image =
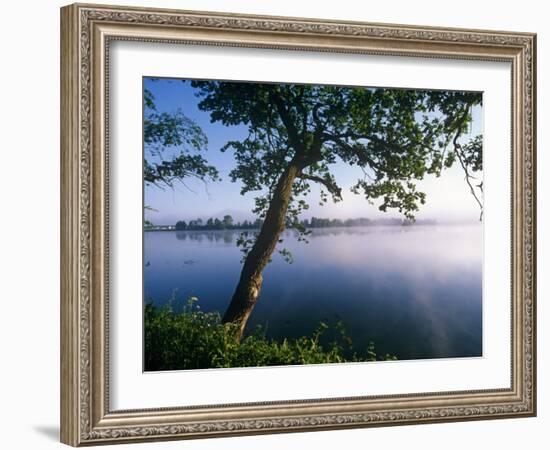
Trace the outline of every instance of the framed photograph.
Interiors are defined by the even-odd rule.
[[[532,416],[536,414],[535,258],[535,133],[536,35],[529,33],[457,29],[76,4],[61,8],[61,228],[61,441],[72,446],[145,441]]]

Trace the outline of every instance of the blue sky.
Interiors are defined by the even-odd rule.
[[[145,212],[145,218],[156,224],[173,224],[178,220],[189,220],[198,218],[221,217],[226,214],[230,214],[239,221],[252,219],[254,193],[249,193],[244,196],[240,195],[241,184],[230,180],[228,174],[234,166],[232,151],[223,152],[219,150],[228,140],[238,140],[247,136],[247,129],[243,125],[226,127],[218,123],[211,123],[209,113],[200,111],[197,106],[198,100],[189,82],[173,79],[154,79],[144,78],[144,86],[153,93],[158,111],[171,113],[179,110],[198,124],[208,138],[208,150],[202,155],[219,170],[222,181],[208,184],[193,179],[185,180],[185,185],[177,182],[173,189],[144,186],[144,203],[155,210]],[[416,216],[420,219],[435,219],[441,222],[448,221],[478,221],[480,211],[465,182],[462,169],[456,164],[439,178],[429,176],[417,183],[419,189],[427,194],[427,202]],[[362,196],[351,193],[349,189],[358,178],[362,178],[361,169],[338,162],[332,166],[332,172],[343,191],[343,201],[333,205],[332,200],[323,206],[319,206],[319,189],[314,185],[309,198],[310,208],[302,217],[307,218],[314,216],[346,219],[360,217],[400,217],[398,212],[389,210],[385,214],[380,212],[375,204],[371,206]],[[482,128],[482,108],[474,108],[471,136],[481,133]]]

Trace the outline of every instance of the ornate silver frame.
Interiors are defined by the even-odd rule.
[[[535,263],[536,259],[535,134],[536,35],[528,33],[439,28],[306,19],[75,4],[61,9],[61,336],[61,441],[74,446],[141,441],[319,430],[342,428],[530,416],[536,415]],[[208,44],[215,45],[446,58],[508,61],[512,67],[512,269],[512,385],[508,389],[311,400],[149,410],[110,411],[108,394],[108,331],[107,211],[108,113],[106,109],[109,45],[114,40],[127,40]]]

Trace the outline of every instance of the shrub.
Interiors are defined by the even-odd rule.
[[[312,335],[278,341],[267,337],[262,327],[257,327],[239,342],[234,338],[236,329],[233,324],[222,324],[220,315],[216,312],[203,312],[197,304],[198,299],[192,296],[178,313],[174,306],[174,298],[162,307],[157,307],[150,303],[146,304],[144,314],[145,340],[145,371],[263,366],[315,364],[390,360],[397,359],[389,354],[379,358],[371,341],[362,353],[354,349],[351,339],[347,336],[343,324],[339,321],[331,327],[322,321]],[[321,345],[322,338],[329,334],[337,337]]]

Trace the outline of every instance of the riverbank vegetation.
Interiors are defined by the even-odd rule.
[[[259,219],[254,220],[234,221],[231,215],[225,215],[222,219],[218,218],[210,218],[204,221],[200,218],[188,221],[182,220],[177,221],[175,225],[155,225],[148,220],[145,224],[145,231],[187,231],[222,230],[260,230],[263,224],[263,220]],[[299,221],[299,226],[303,229],[354,227],[381,226],[407,226],[415,224],[420,225],[437,225],[436,220],[422,219],[414,221],[406,219],[396,218],[378,218],[374,219],[364,218],[350,218],[346,219],[332,218],[321,218],[313,216],[311,219],[304,219]]]
[[[285,339],[281,342],[267,337],[264,329],[259,327],[245,334],[240,341],[235,338],[239,331],[237,325],[229,323],[223,324],[219,312],[201,312],[197,297],[192,297],[182,306],[174,298],[164,306],[158,307],[151,303],[146,303],[144,312],[145,350],[145,371],[267,366],[359,362],[398,359],[391,355],[377,355],[373,342],[356,347],[347,334],[344,325],[340,322],[329,324],[321,322],[311,336]]]

